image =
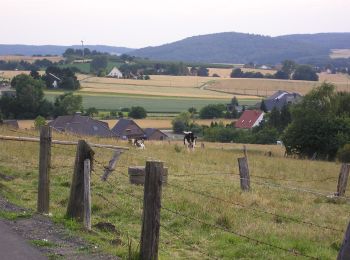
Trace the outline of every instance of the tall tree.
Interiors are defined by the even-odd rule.
[[[267,113],[267,108],[264,100],[262,100],[260,106],[260,110],[261,110],[266,113]]]

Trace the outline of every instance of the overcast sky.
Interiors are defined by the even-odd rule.
[[[85,44],[102,44],[135,48],[160,45],[196,35],[231,31],[275,36],[279,35],[301,33],[334,32],[350,32],[350,0],[127,0],[123,1],[119,0],[0,0],[0,44],[34,44],[38,45],[47,44],[67,45],[78,44],[84,39]]]

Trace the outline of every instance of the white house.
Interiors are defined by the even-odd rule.
[[[113,67],[113,68],[107,76],[109,77],[122,78],[123,76],[123,75],[117,67]]]

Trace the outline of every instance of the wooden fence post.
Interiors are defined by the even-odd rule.
[[[94,152],[88,144],[83,140],[79,140],[77,147],[75,162],[74,171],[71,184],[70,195],[67,210],[67,214],[66,212],[67,217],[74,218],[79,221],[83,221],[84,217],[84,194],[85,190],[84,181],[84,161],[89,158],[90,162],[91,168],[93,168],[93,160]]]
[[[103,176],[102,175],[101,180],[106,181],[108,177],[114,170],[118,161],[120,156],[121,156],[122,152],[121,150],[115,150],[114,154],[113,154],[112,158],[109,162],[108,169],[107,167],[105,168]]]
[[[240,185],[242,190],[245,191],[249,191],[250,189],[250,177],[249,172],[248,161],[246,157],[241,157],[243,158],[238,158],[239,171],[240,179]]]
[[[147,161],[146,164],[144,191],[143,218],[141,238],[140,249],[140,260],[158,260],[158,247],[159,241],[160,221],[161,198],[162,186],[162,179],[164,168],[163,162],[157,161]]]
[[[40,129],[40,140],[39,163],[39,175],[38,190],[37,211],[40,213],[49,214],[49,188],[50,180],[49,176],[51,164],[51,148],[52,134],[50,126],[42,126]]]
[[[349,224],[344,237],[343,242],[339,251],[338,255],[337,260],[345,260],[350,259],[350,222]]]
[[[341,167],[341,168],[338,180],[337,191],[336,195],[339,196],[344,196],[345,194],[347,183],[349,175],[350,169],[350,164],[343,163]]]
[[[91,175],[90,160],[88,159],[87,158],[84,162],[84,226],[87,230],[91,230],[91,202],[90,183],[90,173]]]

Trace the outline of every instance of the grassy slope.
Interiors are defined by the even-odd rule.
[[[180,189],[174,185],[186,187],[195,190],[258,210],[264,210],[342,230],[347,227],[350,205],[328,203],[326,198],[312,194],[285,189],[270,188],[258,183],[267,182],[321,191],[327,195],[335,191],[339,165],[334,163],[289,159],[282,158],[283,151],[280,147],[249,145],[248,149],[252,183],[252,192],[242,193],[239,187],[239,180],[236,175],[238,167],[236,158],[242,155],[240,145],[232,144],[206,144],[206,150],[197,149],[193,154],[181,149],[175,149],[174,143],[146,143],[147,150],[141,151],[132,149],[121,156],[119,166],[110,178],[110,184],[102,183],[99,178],[103,171],[102,165],[95,163],[92,179],[92,220],[94,225],[100,221],[107,221],[115,224],[120,234],[97,231],[93,233],[84,233],[78,223],[64,219],[68,196],[75,151],[75,147],[54,146],[52,153],[51,188],[51,211],[55,220],[65,223],[72,230],[83,236],[103,250],[126,258],[128,254],[128,241],[131,241],[133,251],[137,249],[139,239],[142,208],[141,202],[125,193],[125,191],[138,196],[143,196],[143,187],[128,185],[126,166],[134,165],[144,165],[147,157],[163,160],[169,168],[169,185],[163,188],[162,206],[241,234],[279,246],[324,259],[335,259],[343,236],[343,232],[322,229],[235,206]],[[160,259],[212,259],[216,257],[226,259],[293,259],[297,256],[267,246],[258,244],[200,223],[174,215],[166,210],[161,211]],[[38,144],[18,142],[0,141],[2,149],[0,151],[0,172],[17,177],[12,181],[0,181],[1,193],[12,201],[35,210],[38,157]],[[113,151],[95,148],[95,159],[106,165]],[[0,128],[0,134],[13,135],[23,135],[27,133],[16,133]],[[90,138],[92,142],[107,143],[116,143],[116,141]],[[61,136],[54,134],[56,139],[77,139],[80,137]],[[266,150],[272,150],[274,157],[267,157],[263,155]],[[111,245],[110,240],[120,240],[120,245]],[[262,176],[276,180],[260,179],[253,176]],[[236,174],[228,175],[216,175],[216,173],[231,173]],[[102,198],[98,194],[105,196],[109,202]],[[301,180],[306,182],[298,182],[291,180]],[[37,135],[36,131],[29,134]]]

